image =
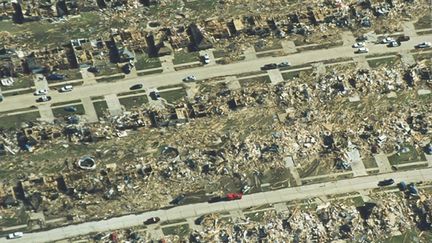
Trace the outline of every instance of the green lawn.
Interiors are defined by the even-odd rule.
[[[284,80],[290,80],[295,78],[299,78],[301,71],[290,71],[292,72],[288,72],[282,73],[282,76]]]
[[[99,78],[95,80],[98,82],[115,82],[124,78],[125,78],[125,75],[121,74],[123,75],[118,75],[110,77]]]
[[[180,237],[180,238],[187,237],[189,234],[190,229],[188,224],[182,224],[184,225],[172,226],[162,228],[162,231],[164,235],[176,235]]]
[[[200,60],[199,57],[199,53],[197,52],[187,52],[183,50],[184,51],[178,51],[174,53],[174,58],[173,63],[174,65],[186,63],[198,61]]]
[[[239,81],[242,87],[248,84],[257,83],[270,83],[271,81],[269,76],[267,75],[263,75],[265,76],[260,76],[251,78],[241,79]]]
[[[261,52],[265,51],[274,50],[282,49],[282,45],[280,41],[273,41],[269,43],[265,42],[259,42],[255,43],[254,48],[256,52]]]
[[[141,70],[154,68],[161,67],[161,64],[158,58],[151,58],[146,54],[138,54],[136,55],[136,59],[135,66],[136,70]]]
[[[396,57],[388,57],[384,58],[371,60],[368,60],[369,66],[372,68],[376,68],[382,66],[393,66],[396,62],[399,59]]]
[[[16,44],[27,44],[35,48],[39,47],[43,47],[47,45],[59,45],[68,42],[72,39],[81,38],[94,38],[102,32],[107,32],[111,27],[115,28],[114,25],[117,20],[108,21],[106,24],[99,24],[103,21],[98,12],[82,12],[78,18],[71,18],[66,21],[62,21],[57,23],[51,23],[46,20],[27,22],[19,25],[15,24],[11,21],[0,21],[0,30],[9,31],[11,34],[20,36],[20,38],[16,38],[17,42]],[[124,23],[125,27],[129,23]]]
[[[12,86],[1,86],[1,90],[4,91],[13,90],[15,89],[28,88],[32,87],[34,85],[33,78],[32,76],[19,76],[21,77],[13,78],[14,82]]]
[[[392,165],[396,165],[406,163],[416,162],[421,161],[426,161],[424,153],[422,151],[418,151],[411,145],[403,145],[408,148],[409,148],[410,151],[406,153],[402,153],[396,154],[393,155],[388,157],[389,161]]]
[[[99,118],[105,117],[105,114],[109,114],[108,107],[108,106],[105,100],[101,101],[97,101],[93,103],[94,105],[94,107],[98,117]]]
[[[75,112],[70,112],[65,110],[66,107],[62,107],[54,108],[52,110],[55,117],[63,117],[73,115],[84,115],[85,113],[85,112],[84,108],[82,104],[79,104],[75,105],[71,105],[69,106],[74,107],[78,110]]]
[[[31,112],[8,116],[4,116],[0,117],[0,127],[5,128],[19,128],[22,122],[35,121],[40,117],[39,111],[33,111]]]
[[[137,73],[138,76],[142,76],[154,74],[158,73],[162,73],[164,71],[161,69],[157,69],[159,70],[154,70],[150,71],[142,72]]]
[[[432,19],[431,13],[427,13],[427,14],[419,18],[417,22],[415,23],[414,24],[415,29],[421,29],[432,28],[432,23],[431,19]]]
[[[126,110],[130,110],[130,109],[135,107],[139,107],[145,103],[148,103],[148,99],[146,95],[137,95],[139,96],[134,96],[122,98],[119,98],[120,104],[124,106]]]
[[[180,89],[176,90],[166,91],[160,92],[160,96],[165,99],[170,103],[174,103],[180,100],[184,97],[186,96],[186,91],[183,89]]]

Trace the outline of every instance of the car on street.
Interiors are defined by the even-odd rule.
[[[195,81],[196,79],[197,78],[193,75],[189,75],[182,80],[184,81]]]
[[[93,66],[92,66],[88,68],[87,67],[87,71],[93,73],[99,73],[100,72],[98,68]]]
[[[160,95],[158,91],[153,91],[149,93],[149,97],[150,96],[152,100],[158,100],[160,99]]]
[[[182,194],[178,196],[171,201],[170,204],[174,205],[178,205],[182,204],[185,200],[186,197],[185,194]]]
[[[48,90],[46,89],[39,89],[35,91],[34,94],[36,96],[46,95],[48,92]]]
[[[430,48],[432,46],[431,42],[421,42],[423,43],[419,43],[419,44],[414,47],[416,48]]]
[[[59,91],[60,92],[64,93],[65,92],[69,92],[73,90],[73,86],[71,85],[66,85],[62,87],[61,87]]]
[[[239,200],[242,199],[243,194],[241,193],[229,193],[227,194],[226,195],[226,199],[229,201],[235,200]]]
[[[396,41],[392,41],[386,45],[388,46],[386,47],[398,47],[402,44],[401,43]]]
[[[36,102],[46,102],[51,100],[51,97],[49,96],[43,96],[39,97],[37,100],[36,98]]]
[[[284,67],[288,67],[292,65],[287,61],[285,61],[278,64],[278,66],[279,68]]]
[[[130,90],[137,90],[143,88],[143,85],[141,84],[134,84],[136,85],[132,85],[130,88]]]
[[[0,101],[1,103],[4,99],[4,98],[1,94],[0,96]]]
[[[363,42],[358,42],[354,44],[353,43],[352,48],[358,48],[365,47],[365,43]]]
[[[210,62],[210,58],[208,54],[207,53],[203,55],[202,58],[204,64],[209,64]]]
[[[396,41],[401,42],[405,42],[410,40],[410,37],[405,35],[400,35],[402,36],[398,36],[396,40]]]
[[[269,70],[278,68],[278,65],[275,63],[271,63],[269,64],[265,64],[262,68],[261,66],[261,70]]]
[[[363,48],[358,48],[355,52],[356,54],[367,53],[368,53],[368,48],[362,47]]]
[[[24,233],[22,232],[13,232],[15,233],[11,233],[7,235],[7,239],[17,239],[23,237]]]
[[[159,217],[152,217],[150,218],[145,221],[144,222],[145,225],[148,225],[157,223],[161,220],[160,219]]]
[[[388,186],[394,184],[394,180],[392,179],[386,179],[378,182],[378,186]]]
[[[382,44],[387,44],[393,41],[396,41],[394,39],[389,37],[386,37],[379,42]]]

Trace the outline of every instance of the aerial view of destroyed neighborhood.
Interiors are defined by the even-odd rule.
[[[427,0],[30,0],[0,0],[0,242],[161,242],[293,242],[430,243],[432,238],[432,2]]]

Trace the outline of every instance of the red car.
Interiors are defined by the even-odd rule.
[[[243,194],[241,193],[229,193],[227,194],[226,195],[226,199],[229,201],[234,200],[238,200],[242,198]]]

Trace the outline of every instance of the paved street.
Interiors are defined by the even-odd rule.
[[[432,168],[425,168],[427,169],[390,173],[371,176],[358,177],[350,179],[301,186],[272,191],[246,195],[240,200],[236,201],[213,203],[199,203],[175,207],[170,209],[147,212],[140,214],[123,216],[100,221],[90,222],[58,228],[46,231],[33,233],[25,234],[23,238],[12,241],[15,242],[44,242],[53,241],[96,232],[108,231],[122,228],[126,228],[142,224],[145,219],[155,216],[160,217],[162,221],[170,220],[174,220],[199,216],[203,214],[214,213],[224,211],[232,211],[245,209],[254,206],[265,204],[272,204],[294,200],[298,200],[335,194],[339,194],[358,191],[372,189],[377,187],[377,182],[384,179],[392,178],[397,182],[403,181],[412,182],[428,181],[432,180]],[[8,242],[5,238],[1,238],[0,242]]]
[[[188,75],[194,74],[198,79],[206,79],[219,76],[235,75],[237,74],[255,71],[259,70],[264,64],[271,63],[276,63],[288,60],[293,65],[299,65],[312,62],[318,62],[331,59],[344,58],[351,58],[368,54],[354,54],[354,49],[349,46],[343,46],[334,48],[300,52],[286,56],[276,57],[267,57],[255,59],[253,58],[227,65],[210,65],[202,67],[181,70],[174,72],[169,72],[139,77],[127,78],[118,82],[90,83],[88,85],[76,86],[72,92],[64,93],[59,93],[55,91],[51,91],[49,95],[53,98],[50,102],[54,103],[59,102],[65,102],[92,96],[102,96],[129,91],[130,86],[137,83],[141,83],[147,88],[178,84],[182,83],[182,79]],[[390,48],[383,45],[368,43],[369,55],[406,51],[413,49],[415,45],[423,41],[432,39],[432,35],[424,35],[417,37],[412,37],[410,41],[404,42],[400,47]],[[15,96],[6,97],[4,101],[0,104],[0,112],[30,107],[35,104],[35,97],[31,94],[24,94]]]

